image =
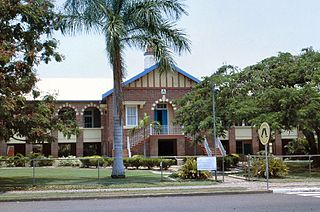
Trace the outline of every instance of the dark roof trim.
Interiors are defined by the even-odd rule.
[[[144,76],[158,68],[158,64],[154,65],[149,68],[144,70],[144,71],[128,80],[123,83],[123,86],[127,86],[127,85]],[[179,73],[189,78],[198,83],[202,82],[198,79],[189,74],[176,66],[174,66],[174,69]],[[102,95],[102,99],[106,98],[108,96],[113,93],[113,89],[111,89]]]

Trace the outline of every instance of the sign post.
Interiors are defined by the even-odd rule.
[[[270,127],[267,122],[263,122],[261,125],[259,130],[258,131],[260,141],[264,146],[265,144],[265,154],[266,160],[265,158],[266,164],[266,176],[267,186],[267,190],[269,190],[269,184],[268,180],[269,176],[268,171],[268,142],[270,138]]]

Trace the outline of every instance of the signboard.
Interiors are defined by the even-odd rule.
[[[258,131],[260,142],[264,145],[266,145],[268,142],[270,138],[270,128],[268,124],[269,123],[263,122],[261,125],[259,130]]]
[[[266,174],[267,190],[269,190],[269,181],[268,183],[269,176],[268,155],[268,145],[267,145],[270,138],[270,127],[267,122],[263,122],[261,125],[259,130],[258,131],[260,141],[264,146],[265,144],[265,152],[266,170]]]
[[[7,149],[7,156],[14,156],[15,152],[14,154],[14,146],[8,146]]]
[[[202,170],[210,171],[214,171],[218,168],[215,167],[217,167],[216,162],[216,157],[198,157],[197,160],[197,170],[201,171]]]

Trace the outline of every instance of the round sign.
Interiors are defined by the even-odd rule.
[[[270,128],[268,124],[269,123],[263,122],[265,123],[262,123],[259,130],[258,131],[260,142],[264,145],[266,145],[268,142],[270,138]]]

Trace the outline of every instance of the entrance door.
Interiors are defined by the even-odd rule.
[[[157,104],[157,106],[154,112],[154,120],[160,123],[161,127],[161,134],[167,134],[168,132],[168,115],[167,104]]]
[[[177,140],[175,139],[166,140],[164,139],[159,139],[158,142],[158,155],[161,156],[176,156],[177,154]]]
[[[252,154],[252,150],[251,152],[252,148],[252,145],[247,143],[245,143],[244,146],[244,153],[245,155]]]

